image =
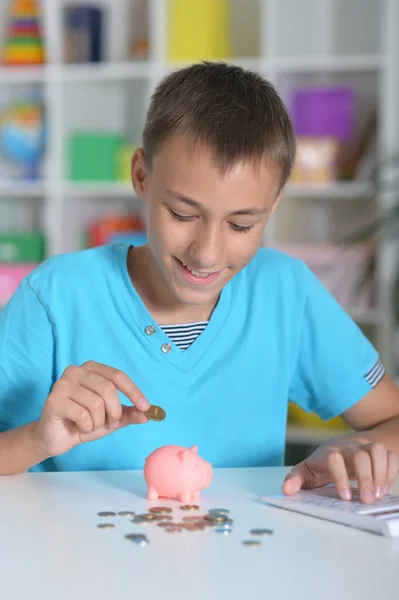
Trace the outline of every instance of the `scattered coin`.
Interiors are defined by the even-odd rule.
[[[168,507],[164,507],[160,506],[162,507],[151,507],[149,510],[150,513],[159,514],[165,514],[170,513],[172,512],[172,508]]]
[[[164,420],[166,416],[166,412],[160,407],[155,405],[151,405],[149,409],[144,413],[148,419],[155,421],[160,421]]]
[[[142,514],[136,515],[135,519],[142,520],[140,521],[150,522],[155,520],[157,515],[149,513],[144,513]]]
[[[217,527],[220,528],[228,529],[232,529],[233,521],[234,520],[229,519],[221,523],[217,523]]]
[[[170,527],[170,526],[164,530],[168,533],[173,533],[182,532],[182,528],[178,527]]]
[[[214,514],[208,514],[204,516],[204,519],[213,523],[220,523],[225,522],[229,519],[228,518],[226,515],[218,514],[220,515]]]
[[[221,508],[213,508],[208,511],[209,514],[227,514],[231,512],[227,509]]]
[[[169,515],[160,514],[156,515],[154,520],[157,521],[168,521],[173,520],[173,517],[170,515]]]
[[[116,526],[112,523],[101,523],[97,525],[98,528],[103,529],[111,529],[115,527]]]
[[[148,539],[146,535],[142,534],[128,534],[124,537],[132,541],[141,541],[146,540]]]
[[[244,545],[250,547],[257,547],[261,545],[261,542],[257,540],[246,540],[241,543]]]
[[[170,527],[174,524],[169,521],[162,521],[157,523],[157,525],[160,527]]]
[[[103,511],[98,513],[98,516],[103,517],[112,517],[116,516],[116,513],[111,511]]]
[[[203,518],[199,515],[195,515],[190,516],[184,516],[182,520],[186,522],[195,522],[200,520]]]
[[[145,536],[137,534],[127,534],[124,538],[128,539],[134,543],[141,546],[146,546],[149,542],[148,538]]]
[[[133,517],[135,516],[135,512],[131,511],[122,511],[118,512],[119,517],[120,516]]]
[[[261,536],[268,535],[272,535],[274,532],[272,530],[268,529],[254,529],[249,532],[253,535]]]
[[[226,536],[230,535],[232,533],[232,529],[231,527],[227,528],[222,528],[218,527],[213,530],[217,533],[222,534]]]

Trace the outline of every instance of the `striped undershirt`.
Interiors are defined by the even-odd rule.
[[[174,343],[177,346],[182,350],[186,350],[197,338],[204,330],[209,321],[202,321],[198,322],[185,324],[159,325],[166,334]]]

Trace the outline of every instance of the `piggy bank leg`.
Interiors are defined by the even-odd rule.
[[[155,488],[150,485],[148,487],[148,500],[157,500],[159,497],[159,495]]]
[[[189,503],[193,497],[191,492],[183,491],[182,493],[177,496],[177,498],[180,502],[185,503]]]
[[[200,491],[197,491],[193,493],[192,497],[195,498],[199,498],[200,496]]]

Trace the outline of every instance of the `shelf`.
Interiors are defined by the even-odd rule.
[[[45,183],[41,181],[35,182],[12,182],[0,181],[0,197],[9,196],[13,197],[30,198],[40,198],[44,196],[45,192]]]
[[[27,67],[20,66],[22,67],[0,67],[0,83],[4,84],[11,83],[42,83],[46,80],[47,72],[47,66],[37,66]]]
[[[288,184],[284,193],[284,196],[289,197],[301,197],[341,199],[339,198],[358,198],[366,195],[370,189],[371,185],[370,182],[352,181],[354,182],[338,182],[340,181],[329,184]]]
[[[334,429],[327,429],[307,427],[298,425],[288,425],[286,432],[286,442],[292,444],[311,445],[317,445],[321,444],[327,440],[350,432],[352,430]]]
[[[88,83],[93,82],[125,80],[145,79],[153,75],[159,67],[158,63],[150,61],[125,61],[127,62],[104,63],[91,63],[67,65],[55,68],[55,72],[62,81],[69,82],[78,82],[82,81]]]
[[[359,55],[325,56],[319,55],[298,57],[276,58],[274,62],[276,72],[286,72],[290,73],[297,72],[341,72],[364,71],[375,71],[380,69],[382,65],[382,59],[380,55],[376,54]]]
[[[100,198],[136,198],[134,191],[131,184],[127,183],[126,184],[118,182],[102,182],[98,183],[94,182],[81,183],[71,182],[64,182],[63,187],[63,194],[75,197]]]

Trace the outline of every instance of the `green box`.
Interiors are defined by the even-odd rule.
[[[45,238],[42,233],[34,232],[18,232],[14,233],[0,233],[0,262],[41,262],[45,257]]]
[[[116,157],[117,151],[124,141],[122,136],[115,134],[100,132],[102,133],[85,133],[81,132],[71,136],[69,144],[69,175],[71,180],[78,181],[115,181],[117,178],[117,164]]]

